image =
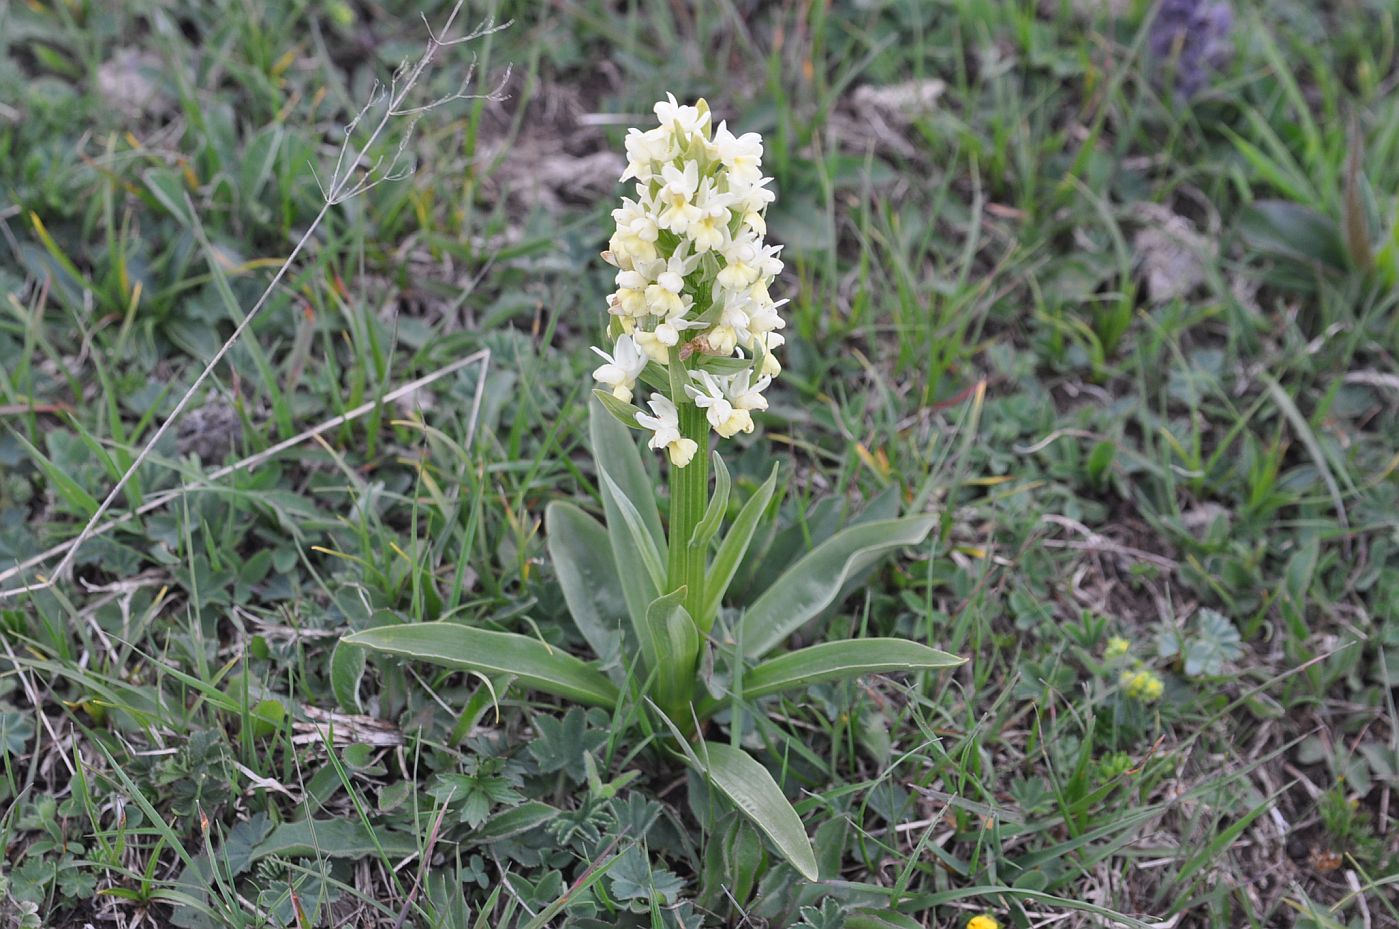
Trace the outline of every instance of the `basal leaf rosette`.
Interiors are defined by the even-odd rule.
[[[722,121],[714,128],[706,101],[682,106],[670,95],[654,107],[659,125],[647,130],[630,129],[626,138],[627,168],[620,180],[634,180],[634,194],[612,213],[617,227],[602,258],[617,268],[615,292],[609,298],[608,348],[593,349],[605,362],[593,373],[610,410],[630,426],[650,431],[650,447],[667,451],[673,467],[686,468],[711,430],[726,438],[753,429],[752,413],[768,408],[763,392],[782,369],[774,351],[783,343],[784,322],[769,287],[782,270],[781,247],[765,243],[765,210],[774,198],[770,178],[762,175],[763,142],[756,132],[735,136]],[[641,383],[652,388],[644,410],[631,404]],[[703,411],[701,430],[686,427],[688,409]]]

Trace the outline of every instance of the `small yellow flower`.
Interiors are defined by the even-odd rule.
[[[1118,636],[1114,636],[1109,639],[1104,653],[1104,657],[1109,660],[1119,658],[1127,655],[1130,649],[1130,643],[1128,639]]]
[[[966,925],[966,929],[1000,929],[1000,925],[998,921],[991,916],[986,914],[980,914],[972,918]]]
[[[1119,678],[1119,682],[1127,696],[1145,703],[1153,702],[1161,697],[1164,691],[1164,685],[1162,679],[1152,671],[1143,668],[1135,671],[1124,671]]]

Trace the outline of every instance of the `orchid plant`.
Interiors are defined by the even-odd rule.
[[[722,534],[732,483],[719,451],[709,452],[712,432],[725,439],[754,430],[753,413],[767,409],[764,392],[782,371],[776,355],[785,325],[770,289],[783,268],[779,247],[765,244],[765,210],[775,197],[761,169],[763,142],[755,132],[736,136],[722,122],[715,128],[705,101],[681,106],[672,95],[655,106],[658,126],[626,135],[628,166],[621,180],[634,180],[635,197],[623,199],[604,260],[615,267],[617,290],[609,299],[608,346],[593,349],[602,359],[590,414],[590,432],[606,526],[569,502],[553,502],[545,511],[548,548],[573,619],[599,660],[587,662],[532,637],[441,622],[383,626],[349,636],[345,644],[460,669],[617,713],[615,719],[641,719],[670,753],[695,768],[759,828],[804,878],[817,880],[816,860],[801,821],[766,767],[742,749],[741,713],[729,713],[729,741],[708,740],[716,714],[815,683],[867,674],[951,667],[963,660],[919,643],[887,637],[824,643],[769,657],[792,633],[830,608],[851,581],[891,550],[922,542],[936,521],[928,515],[869,520],[839,530],[794,562],[741,611],[725,608],[725,598],[778,486],[776,466]],[[668,458],[669,509],[664,527],[654,487],[629,428],[639,430]],[[632,402],[645,389],[646,410]]]

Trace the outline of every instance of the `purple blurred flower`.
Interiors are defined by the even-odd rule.
[[[1176,92],[1180,98],[1190,98],[1204,88],[1213,72],[1225,66],[1232,56],[1233,48],[1230,38],[1233,16],[1228,3],[1203,0],[1162,0],[1149,34],[1149,46],[1152,56],[1161,62],[1173,65]]]

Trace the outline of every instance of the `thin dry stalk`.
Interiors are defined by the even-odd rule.
[[[439,32],[428,27],[429,38],[422,56],[413,65],[406,62],[396,70],[387,88],[377,86],[364,107],[345,128],[345,138],[328,184],[317,178],[324,204],[258,299],[179,400],[171,414],[161,423],[73,540],[0,574],[0,581],[37,566],[62,552],[61,560],[49,576],[26,585],[0,590],[0,601],[53,586],[67,576],[82,545],[99,532],[102,519],[162,437],[173,427],[213,371],[266,307],[271,297],[332,208],[384,182],[405,178],[413,169],[400,167],[416,119],[426,111],[455,100],[482,98],[499,101],[509,73],[487,94],[471,95],[466,89],[476,70],[473,62],[462,85],[456,91],[422,106],[404,107],[407,98],[441,49],[463,44],[506,28],[511,23],[498,24],[492,19],[483,20],[469,34],[453,39],[440,38],[450,33],[466,2],[458,0]],[[364,163],[390,123],[397,118],[409,118],[410,125],[391,156],[378,155],[372,162]],[[355,147],[353,140],[360,123],[378,104],[387,101],[382,114],[363,144]],[[274,453],[318,432],[313,431],[267,451]],[[102,530],[149,509],[145,508],[105,525]],[[231,472],[225,469],[218,476]]]
[[[63,542],[12,567],[0,572],[0,582],[7,581],[75,549],[81,541],[104,534],[140,516],[148,514],[193,491],[211,489],[217,482],[231,474],[254,469],[282,452],[357,419],[377,408],[406,396],[470,365],[479,363],[482,368],[474,396],[465,445],[469,448],[474,438],[491,354],[489,349],[484,349],[448,364],[430,373],[396,388],[377,400],[369,401],[244,459],[217,469],[198,482],[154,495],[137,509],[117,516],[94,528],[87,535]],[[0,591],[0,597],[49,586],[53,581],[52,577],[39,586]],[[92,587],[96,591],[104,588]]]

